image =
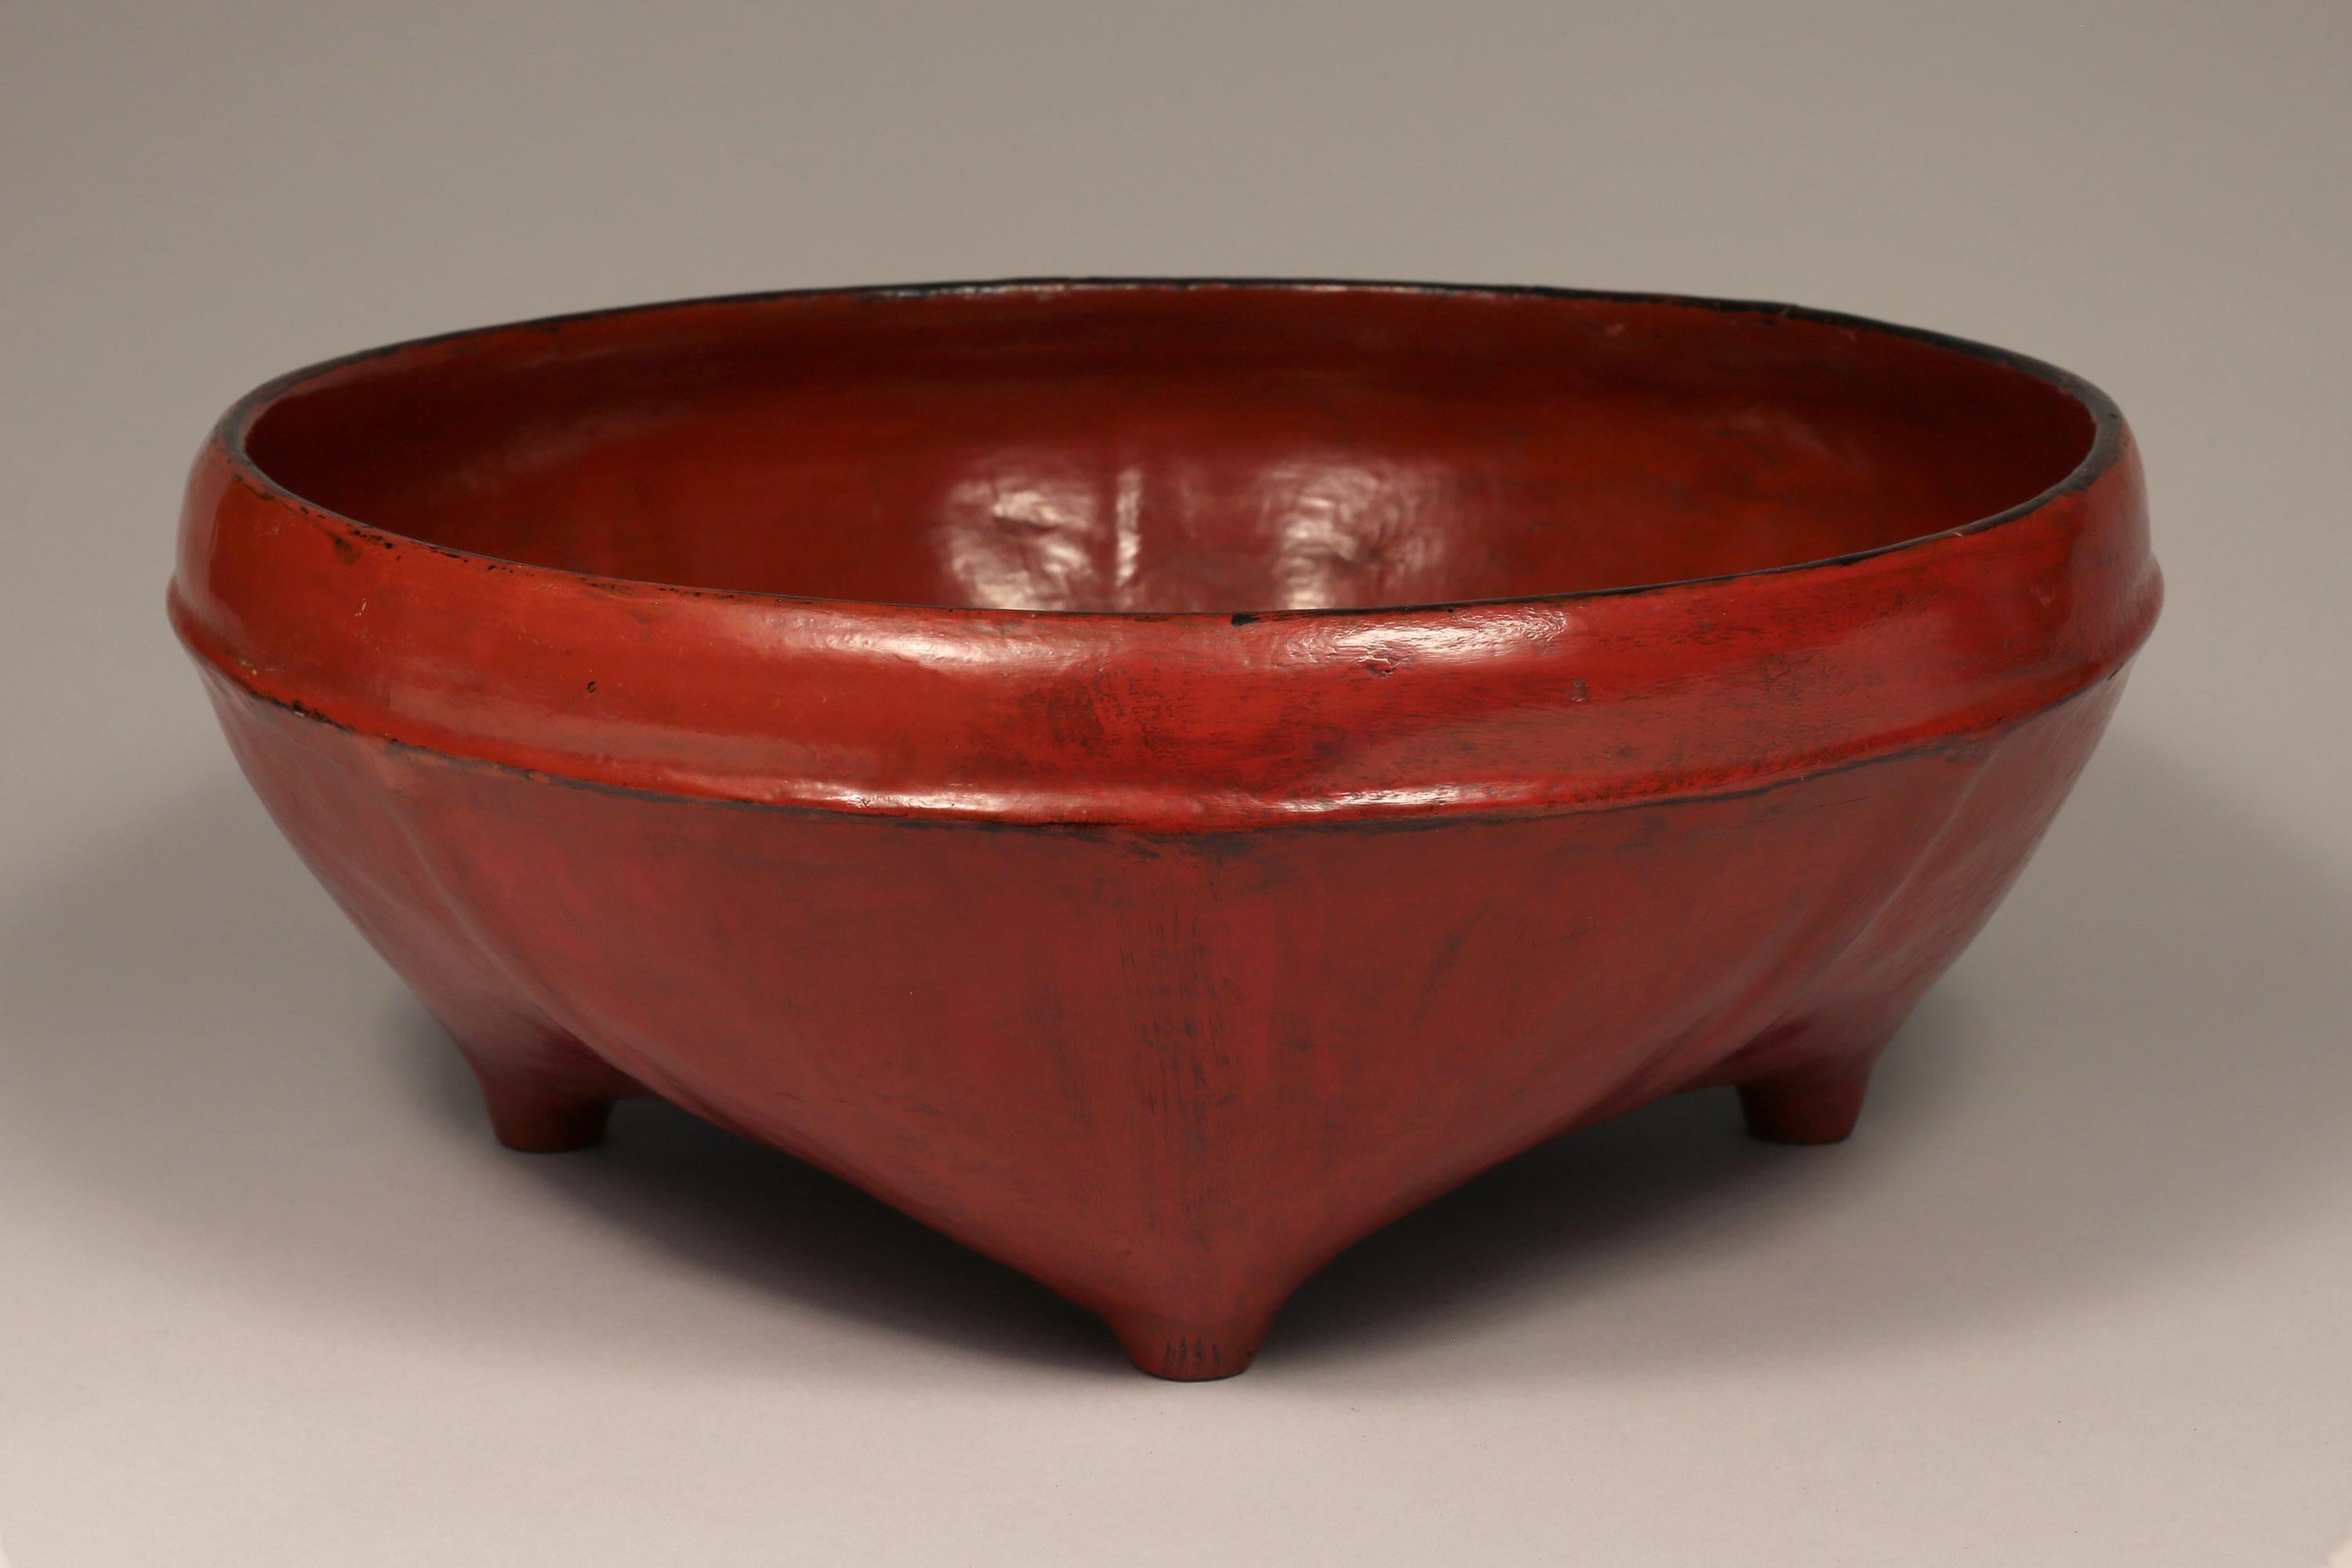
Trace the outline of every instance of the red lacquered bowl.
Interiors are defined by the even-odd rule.
[[[509,1146],[551,1152],[593,1142],[614,1097],[653,1093],[820,1164],[1102,1315],[1141,1368],[1179,1379],[1239,1372],[1292,1289],[1352,1240],[1538,1141],[1682,1089],[1735,1085],[1759,1136],[1829,1142],[1853,1128],[1874,1058],[2008,887],[2092,749],[2160,599],[2131,437],[2105,396],[2048,365],[1930,334],[1779,306],[1535,290],[1281,283],[1049,282],[790,294],[677,304],[485,330],[353,357],[274,382],[229,412],[194,470],[171,605],[252,784],[309,864],[457,1041]]]

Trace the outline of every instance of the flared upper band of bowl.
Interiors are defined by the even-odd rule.
[[[172,609],[184,637],[234,690],[391,742],[603,785],[822,809],[1173,828],[1568,807],[1735,789],[1994,729],[2113,674],[2146,634],[2159,597],[2132,438],[2108,399],[2064,373],[1972,344],[1816,311],[1654,297],[1387,285],[1051,281],[742,297],[488,329],[339,361],[265,386],[227,415],[192,474]]]

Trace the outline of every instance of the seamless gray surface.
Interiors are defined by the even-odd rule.
[[[2321,1564],[2352,1528],[2352,746],[2344,441],[2352,348],[2352,16],[2341,5],[1181,5],[27,4],[0,20],[0,1537],[15,1568],[299,1564],[969,1563]],[[1245,1378],[1189,1388],[1139,1378],[1091,1320],[839,1184],[655,1104],[625,1107],[604,1150],[544,1161],[499,1152],[446,1045],[308,879],[243,789],[161,614],[180,478],[210,418],[251,383],[331,353],[488,320],[760,287],[1058,272],[1412,277],[1781,297],[1981,337],[2079,370],[2118,397],[2145,446],[2170,603],[2108,742],[2012,900],[1898,1042],[1856,1141],[1832,1151],[1748,1144],[1727,1096],[1681,1099],[1537,1152],[1364,1244],[1303,1291]]]

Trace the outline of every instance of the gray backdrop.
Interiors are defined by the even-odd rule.
[[[0,1534],[17,1566],[815,1563],[2320,1564],[2352,1522],[2352,825],[2347,825],[2347,362],[2352,362],[2352,8],[2341,4],[1276,5],[178,4],[19,0],[0,18]],[[839,1186],[654,1105],[625,1109],[604,1151],[548,1162],[499,1152],[451,1057],[247,799],[161,616],[179,479],[211,417],[259,378],[347,348],[503,318],[713,290],[1046,272],[1366,275],[1703,291],[1844,308],[1994,341],[2081,370],[2117,395],[2144,439],[2171,602],[2106,748],[2009,907],[1905,1034],[1856,1142],[1827,1152],[1748,1144],[1727,1096],[1681,1100],[1542,1152],[1368,1244],[1307,1289],[1245,1379],[1176,1388],[1134,1375],[1091,1321]]]

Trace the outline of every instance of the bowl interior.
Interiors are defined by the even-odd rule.
[[[1724,575],[1825,559],[1936,533],[2014,508],[2063,480],[2092,447],[2095,418],[2074,392],[2034,370],[1922,337],[1797,313],[1599,296],[1357,287],[1106,285],[778,296],[617,312],[416,344],[300,380],[257,405],[242,433],[247,457],[270,480],[314,505],[416,540],[541,566],[676,584],[872,602],[1049,610],[1163,612],[1363,607],[1545,595]]]

